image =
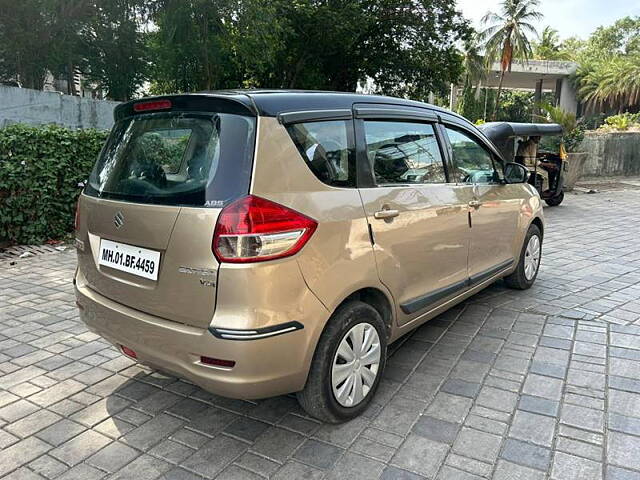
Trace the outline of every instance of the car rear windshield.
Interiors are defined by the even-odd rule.
[[[251,173],[255,133],[255,118],[246,116],[222,113],[201,114],[172,112],[133,116],[116,124],[90,176],[84,193],[96,197],[140,203],[203,207],[221,207],[234,198],[248,193]]]

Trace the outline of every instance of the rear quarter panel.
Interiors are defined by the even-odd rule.
[[[309,242],[295,258],[309,288],[325,306],[330,314],[350,294],[362,288],[378,288],[391,300],[391,296],[379,280],[365,214],[358,190],[354,188],[336,188],[326,185],[316,178],[304,162],[284,126],[273,117],[259,117],[258,142],[251,190],[254,194],[290,207],[318,221],[318,228]]]

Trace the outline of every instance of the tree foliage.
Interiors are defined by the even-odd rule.
[[[529,36],[536,35],[536,28],[530,23],[543,17],[538,9],[539,5],[539,0],[502,0],[500,13],[490,12],[483,17],[482,21],[486,28],[479,34],[485,42],[486,57],[489,62],[499,61],[501,70],[500,81],[493,114],[493,120],[497,115],[505,73],[511,70],[512,64],[515,59],[521,59],[528,60],[532,54],[532,48]]]
[[[116,0],[102,1],[96,0],[90,11],[90,16],[80,32],[80,41],[83,47],[83,59],[80,63],[86,76],[104,89],[109,98],[125,101],[132,98],[147,78],[147,49],[146,40],[142,33],[142,27],[145,22],[145,0]]]
[[[495,121],[502,121],[526,123],[531,122],[535,104],[534,93],[529,91],[505,90],[501,94],[500,107]],[[487,111],[495,103],[497,95],[497,90],[490,88],[480,88],[478,92],[472,91],[468,93],[464,89],[462,97],[458,104],[457,112],[472,121],[483,120],[487,120],[488,115],[491,115],[491,110]],[[543,93],[544,101],[552,101],[553,93]]]
[[[26,88],[41,89],[48,69],[53,68],[51,52],[45,47],[53,45],[52,27],[53,23],[49,3],[45,0],[24,0],[17,2],[6,0],[0,0],[0,80],[17,82]]]
[[[463,54],[463,58],[464,80],[463,84],[465,88],[473,86],[478,86],[487,76],[487,66],[485,57],[483,54],[477,33],[475,33],[464,43]]]
[[[150,84],[152,93],[161,93],[244,87],[318,89],[351,91],[368,81],[376,92],[424,98],[429,92],[444,93],[449,82],[456,81],[462,73],[462,58],[455,45],[470,38],[471,29],[450,0],[71,0],[26,0],[12,3],[8,0],[0,0],[0,80],[18,79],[29,88],[40,88],[46,71],[71,79],[77,68],[115,100],[128,100],[139,92],[142,85]]]
[[[49,25],[52,41],[43,50],[47,51],[49,60],[48,69],[55,75],[67,80],[67,94],[74,94],[74,74],[84,57],[84,47],[81,41],[80,32],[91,15],[93,5],[90,0],[68,0],[64,1],[49,1],[45,3],[50,9],[49,17],[50,21]]]
[[[462,72],[462,60],[455,47],[456,41],[468,39],[471,30],[451,3],[445,0],[346,0],[340,1],[296,0],[158,0],[153,17],[158,30],[150,37],[155,60],[153,90],[158,93],[165,92],[242,87],[317,89],[354,91],[359,83],[371,77],[378,92],[425,97],[429,91],[445,91],[447,82],[457,79]]]
[[[131,97],[145,81],[146,55],[146,41],[141,27],[145,21],[146,2],[142,0],[26,0],[18,2],[0,0],[0,81],[14,81],[28,88],[41,89],[47,72],[67,80],[68,92],[73,94],[73,76],[78,69],[105,90],[111,99],[125,100]]]
[[[640,53],[640,16],[632,17],[627,16],[617,21],[612,25],[607,27],[599,27],[592,35],[589,40],[590,49],[599,53],[604,56],[614,53],[626,55],[635,55]]]
[[[539,42],[535,42],[533,48],[534,58],[538,60],[571,60],[571,54],[564,46],[560,40],[558,31],[548,26],[543,29]]]
[[[617,112],[621,113],[628,109],[640,109],[640,17],[626,17],[619,20],[609,27],[599,27],[577,52],[574,58],[579,64],[575,79],[579,96],[591,111]]]

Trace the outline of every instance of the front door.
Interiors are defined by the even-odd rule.
[[[501,182],[502,163],[481,141],[470,132],[447,125],[445,129],[449,139],[454,173],[462,190],[460,194],[468,201],[469,206],[471,230],[468,267],[471,284],[476,284],[491,277],[510,266],[516,259],[517,254],[514,250],[520,247],[515,245],[520,210],[523,206],[522,184],[510,185]]]
[[[372,234],[378,271],[382,282],[388,287],[400,307],[397,315],[401,325],[437,306],[466,288],[469,231],[466,201],[459,199],[459,190],[447,181],[447,174],[443,157],[433,124],[426,122],[379,120],[365,120],[359,130],[365,138],[359,140],[366,145],[366,162],[375,179],[372,187],[359,189]]]

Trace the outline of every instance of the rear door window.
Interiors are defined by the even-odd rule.
[[[215,114],[173,113],[142,115],[122,120],[116,124],[89,178],[85,193],[96,197],[144,203],[184,206],[201,206],[221,207],[230,200],[248,193],[252,165],[256,119],[234,114]]]
[[[447,179],[443,159],[435,133],[434,128],[431,124],[395,121],[365,121],[365,130],[367,155],[373,171],[377,185],[446,183]]]
[[[352,121],[323,121],[299,123],[290,125],[287,129],[306,164],[318,179],[329,185],[339,187],[355,187],[356,182],[355,155],[351,133]]]

